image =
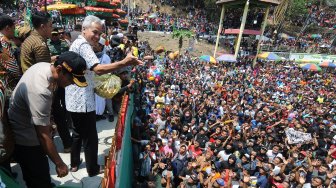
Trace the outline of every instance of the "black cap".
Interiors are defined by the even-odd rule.
[[[73,77],[73,81],[77,86],[81,87],[85,87],[88,85],[84,76],[84,73],[86,69],[86,61],[81,56],[74,52],[69,51],[64,53],[63,53],[59,56],[54,64],[55,67],[59,65],[60,65],[66,70],[70,73],[71,73]]]
[[[115,35],[113,35],[110,41],[110,45],[113,47],[119,46],[121,43],[121,38],[119,36]]]

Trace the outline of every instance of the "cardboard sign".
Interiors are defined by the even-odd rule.
[[[298,131],[297,131],[292,128],[290,128],[285,131],[288,141],[289,144],[298,144],[308,142],[312,140],[312,137],[310,133],[305,133]]]

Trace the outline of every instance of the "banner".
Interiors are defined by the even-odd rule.
[[[308,142],[312,140],[312,137],[310,133],[305,133],[298,131],[297,131],[292,128],[290,128],[285,131],[287,139],[288,139],[288,143],[291,144],[298,144]]]
[[[319,61],[328,60],[332,60],[336,61],[336,55],[317,54],[300,53],[290,53],[290,55],[289,59],[292,60],[297,60],[295,61],[302,60],[314,60]]]

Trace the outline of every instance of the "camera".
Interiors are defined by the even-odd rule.
[[[124,52],[123,51],[119,46],[121,43],[121,38],[119,36],[116,35],[112,36],[112,37],[110,41],[110,45],[112,49],[110,50],[109,55],[111,59],[112,62],[118,61],[122,60],[125,56]]]

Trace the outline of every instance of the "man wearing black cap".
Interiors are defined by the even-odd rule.
[[[65,177],[68,173],[67,165],[62,160],[58,154],[50,134],[51,127],[50,122],[50,116],[53,94],[57,87],[65,87],[71,84],[75,84],[81,87],[87,85],[84,75],[84,71],[86,68],[85,60],[74,52],[67,52],[59,56],[55,64],[45,63],[38,63],[29,68],[22,77],[14,90],[10,101],[8,113],[9,117],[9,121],[14,134],[15,144],[14,158],[21,166],[23,177],[26,183],[27,187],[32,188],[40,187],[47,188],[52,187],[49,171],[49,165],[47,155],[56,166],[56,171],[59,177]]]

